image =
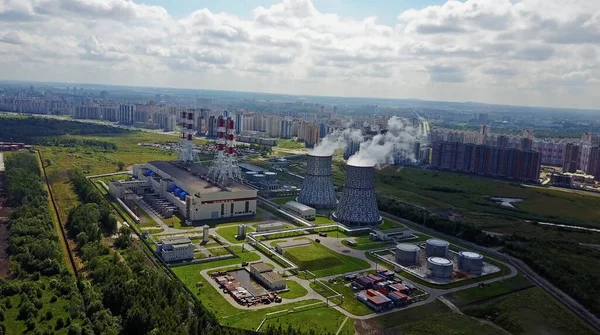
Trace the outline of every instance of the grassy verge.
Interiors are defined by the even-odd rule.
[[[532,287],[533,283],[522,274],[519,274],[512,278],[487,284],[485,287],[476,287],[459,291],[446,295],[446,298],[459,307],[465,306],[471,304],[481,302],[490,299],[508,294],[515,291]]]
[[[343,303],[340,304],[340,307],[349,312],[355,315],[360,316],[370,314],[374,312],[363,303],[356,299],[355,294],[351,287],[345,285],[349,284],[349,282],[343,280],[343,278],[338,278],[335,284],[327,283],[327,285],[337,292],[344,296]],[[332,294],[331,290],[327,289],[323,285],[313,282],[310,285],[312,289],[321,295],[325,297],[331,296]]]
[[[284,292],[279,294],[280,297],[287,299],[292,299],[299,298],[305,296],[308,292],[307,290],[295,281],[291,280],[287,280],[286,283],[289,290],[288,292]]]
[[[573,313],[561,305],[539,287],[527,289],[527,290],[509,295],[472,308],[468,308],[464,311],[467,315],[490,320],[506,330],[514,334],[576,334],[581,335],[592,334],[596,333],[585,324]]]

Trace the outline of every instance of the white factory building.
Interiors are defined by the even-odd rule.
[[[282,290],[286,288],[286,280],[276,273],[271,268],[261,261],[262,262],[251,263],[249,268],[251,276],[261,283],[270,290],[276,290],[274,291]]]
[[[162,240],[156,247],[156,253],[163,261],[167,262],[176,261],[189,260],[194,258],[194,247],[189,238],[181,237],[177,238],[167,238]]]
[[[119,197],[123,192],[117,188],[133,188],[138,195],[152,193],[156,196],[169,202],[188,220],[193,222],[252,216],[256,214],[257,191],[232,180],[226,187],[221,187],[209,181],[204,176],[208,173],[207,169],[197,164],[179,165],[174,162],[154,161],[144,164],[133,165],[133,176],[137,178],[137,182],[111,183],[109,192],[114,196]]]
[[[284,205],[284,209],[295,214],[300,217],[307,220],[315,220],[316,213],[315,209],[311,207],[296,201],[289,201]]]

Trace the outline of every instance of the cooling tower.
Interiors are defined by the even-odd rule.
[[[337,204],[336,195],[332,178],[332,156],[319,156],[308,154],[307,159],[306,175],[299,195],[297,201],[311,207],[319,209],[324,209],[335,208]]]
[[[379,213],[376,200],[375,187],[375,170],[374,166],[360,166],[346,165],[346,179],[343,192],[336,210],[333,215],[334,220],[346,226],[368,226],[380,224],[382,219]]]

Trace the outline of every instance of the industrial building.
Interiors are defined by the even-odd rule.
[[[316,212],[315,208],[310,207],[299,202],[293,201],[289,201],[282,207],[288,211],[289,211],[306,220],[315,220]]]
[[[482,255],[478,253],[469,251],[462,251],[458,253],[458,268],[463,271],[478,275],[482,273],[484,265],[484,259]]]
[[[343,192],[336,210],[333,214],[333,219],[342,224],[348,226],[372,226],[380,224],[382,220],[378,210],[375,191],[375,170],[374,166],[362,166],[346,165],[346,178]]]
[[[454,263],[446,258],[440,257],[429,257],[427,260],[427,268],[429,272],[430,276],[436,277],[437,278],[448,279],[452,277]]]
[[[449,248],[449,243],[446,241],[438,239],[435,239],[431,238],[433,239],[428,239],[426,242],[426,255],[429,257],[440,257],[444,258],[447,257],[448,252]]]
[[[396,228],[387,230],[373,229],[370,234],[371,239],[381,241],[391,241],[395,240],[402,239],[412,236],[412,231],[405,227],[403,228]]]
[[[215,183],[206,178],[207,169],[197,164],[189,164],[185,165],[162,161],[154,161],[144,164],[133,165],[133,174],[138,180],[133,182],[110,183],[110,193],[118,199],[123,193],[124,189],[134,190],[137,194],[148,194],[172,204],[183,217],[192,222],[233,218],[250,217],[255,215],[256,207],[257,191],[232,180],[226,187]]]
[[[277,243],[275,246],[275,250],[280,254],[284,254],[286,248],[290,248],[303,246],[307,246],[312,244],[312,241],[307,239],[302,239],[300,240],[292,240],[290,241]]]
[[[250,274],[258,281],[270,290],[282,290],[286,288],[286,283],[285,279],[275,272],[268,266],[262,262],[251,263],[249,267],[250,269]]]
[[[163,261],[168,262],[176,261],[189,260],[194,258],[194,247],[190,239],[185,237],[180,237],[176,238],[166,238],[156,245],[156,253]]]
[[[408,243],[399,243],[396,247],[395,259],[397,263],[408,266],[413,265],[418,265],[419,262],[420,248],[416,245]]]
[[[308,154],[307,159],[306,175],[299,195],[296,200],[299,202],[317,209],[331,209],[336,207],[337,203],[336,195],[332,175],[332,156],[320,156]]]
[[[256,230],[256,232],[266,232],[270,231],[281,230],[285,228],[284,224],[280,222],[273,222],[269,223],[259,224],[255,226]]]

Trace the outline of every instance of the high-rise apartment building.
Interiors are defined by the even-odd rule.
[[[122,104],[120,105],[119,106],[119,122],[122,124],[128,125],[132,125],[134,121],[134,119],[135,105]]]
[[[317,143],[319,143],[320,138],[319,134],[320,134],[318,125],[313,124],[307,124],[305,127],[305,134],[304,138],[305,144],[306,147],[310,148],[314,147]]]
[[[573,173],[577,171],[580,162],[581,156],[581,146],[572,143],[568,143],[565,148],[565,153],[562,166],[563,172],[569,172]]]
[[[244,115],[240,113],[239,113],[235,115],[235,129],[237,134],[241,134],[244,130],[245,123],[244,122]]]
[[[351,141],[350,141],[344,151],[344,159],[346,160],[348,159],[360,150],[360,146],[361,142]]]
[[[495,147],[491,146],[468,144],[453,142],[437,142],[433,144],[431,165],[435,168],[466,173],[471,173],[495,177],[504,178],[534,182],[538,182],[541,166],[541,155],[539,152],[522,150],[514,148]]]

